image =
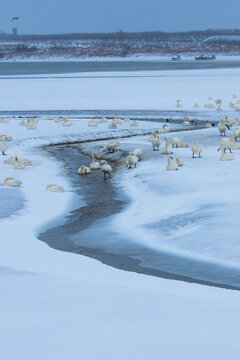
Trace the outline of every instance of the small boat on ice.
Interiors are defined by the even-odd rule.
[[[174,61],[180,61],[181,60],[181,56],[179,55],[175,56],[173,56],[172,59]]]
[[[213,54],[212,56],[208,56],[202,55],[195,57],[195,60],[215,60],[216,58],[217,57]]]

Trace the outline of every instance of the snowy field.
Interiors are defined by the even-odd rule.
[[[239,335],[240,327],[240,292],[174,281],[166,280],[114,269],[89,258],[52,249],[37,239],[38,231],[51,221],[57,220],[71,210],[76,197],[62,166],[51,157],[46,157],[39,147],[48,144],[135,134],[141,135],[160,127],[158,123],[142,121],[136,129],[127,123],[119,125],[117,130],[108,130],[109,122],[89,129],[87,120],[73,120],[73,126],[66,128],[52,120],[39,119],[36,130],[29,130],[18,125],[21,119],[11,118],[9,123],[0,123],[0,134],[12,136],[6,155],[30,159],[34,165],[21,170],[3,163],[4,155],[0,162],[0,193],[2,204],[0,215],[0,317],[1,359],[46,360],[136,359],[146,360],[205,359],[239,359],[240,353]],[[150,246],[217,263],[221,263],[233,268],[239,268],[240,250],[238,228],[238,211],[240,201],[238,197],[239,151],[234,151],[234,160],[222,163],[217,149],[220,139],[217,127],[175,135],[185,139],[191,145],[197,140],[203,149],[202,159],[191,159],[191,149],[176,149],[173,156],[180,156],[185,164],[176,172],[166,172],[167,158],[159,152],[159,158],[142,161],[135,169],[120,173],[114,181],[123,187],[132,200],[131,205],[114,219],[111,225],[120,233],[128,232],[133,241],[140,241]],[[183,118],[196,102],[200,103],[199,118],[203,119],[210,114],[212,119],[220,112],[223,117],[227,113],[234,119],[238,113],[228,109],[234,93],[240,95],[239,81],[240,69],[228,70],[155,73],[150,77],[140,74],[127,77],[87,78],[19,79],[0,79],[1,111],[27,110],[114,109],[143,109],[176,110],[176,99],[181,99],[183,106],[179,115]],[[223,98],[223,112],[204,110],[203,105],[210,95],[214,98]],[[3,181],[8,175],[22,180],[21,188],[13,189],[4,187]],[[65,193],[51,193],[45,191],[46,185],[55,183],[64,187]],[[144,136],[135,138],[144,148],[151,145]],[[159,229],[151,228],[156,222],[164,225]],[[169,123],[170,130],[179,127]],[[128,140],[123,138],[122,143],[127,147]],[[231,137],[234,129],[226,134]]]

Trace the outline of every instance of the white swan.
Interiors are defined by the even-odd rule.
[[[183,166],[183,160],[177,157],[175,160],[178,166]]]
[[[8,123],[9,121],[9,119],[5,118],[1,118],[0,121],[2,123]]]
[[[8,177],[4,179],[4,185],[10,187],[17,187],[21,185],[22,183],[21,181],[15,178],[9,177]]]
[[[170,144],[171,144],[173,148],[187,148],[189,145],[186,143],[185,143],[184,139],[178,138],[173,138],[171,139],[170,140]]]
[[[64,119],[63,123],[63,127],[67,127],[72,126],[72,121],[71,121],[68,119]]]
[[[152,142],[152,141],[154,137],[154,132],[151,132],[151,136],[150,134],[148,141],[151,142]]]
[[[181,108],[182,107],[181,100],[178,99],[177,101],[177,105],[175,105],[179,108]]]
[[[46,187],[46,191],[53,192],[65,192],[64,188],[58,185],[54,184],[51,184]]]
[[[172,152],[170,148],[170,142],[165,136],[165,142],[166,140],[164,149],[162,153],[163,154],[167,155],[172,154]]]
[[[116,123],[112,123],[109,125],[109,129],[117,129],[117,124]]]
[[[154,135],[152,142],[153,150],[154,152],[155,150],[158,151],[161,144],[159,137],[159,135]]]
[[[26,126],[27,124],[28,123],[24,120],[22,120],[19,122],[19,126]]]
[[[1,151],[3,155],[7,155],[4,153],[6,152],[8,148],[8,144],[6,142],[7,138],[5,135],[5,137],[2,144],[0,146],[0,153]]]
[[[58,118],[57,118],[53,121],[56,123],[61,123],[63,120],[64,119],[60,117]]]
[[[125,118],[124,121],[125,122],[129,122],[130,121],[129,118]]]
[[[234,157],[233,154],[229,153],[225,153],[224,151],[225,150],[220,148],[220,146],[217,151],[220,151],[221,149],[222,153],[220,159],[222,161],[228,161],[233,160]]]
[[[134,155],[130,155],[133,153],[130,153],[126,159],[125,162],[125,164],[127,168],[131,168],[133,164],[134,166],[135,164],[135,168],[138,162],[138,157]]]
[[[192,155],[193,159],[195,156],[193,155],[198,154],[199,157],[201,157],[202,148],[201,147],[198,143],[199,142],[195,142],[192,148]]]
[[[164,123],[161,131],[159,132],[164,133],[170,132],[169,131],[168,127],[166,123]]]
[[[8,136],[4,134],[5,135],[0,135],[0,141],[4,141],[4,139],[7,141],[12,141],[13,137],[12,139],[12,136]]]
[[[234,136],[233,134],[235,140],[237,141],[237,138],[240,137],[240,127],[236,127],[234,132]]]
[[[81,175],[89,175],[87,174],[91,173],[91,169],[90,168],[83,165],[78,169],[78,174]]]
[[[129,155],[137,156],[139,162],[140,160],[141,162],[142,156],[144,152],[142,149],[135,149],[134,151],[129,153]]]
[[[183,126],[189,126],[190,124],[189,120],[188,119],[184,119],[183,124]]]
[[[211,128],[212,127],[209,121],[210,120],[206,120],[206,128]]]
[[[100,163],[99,162],[95,162],[94,156],[95,155],[91,154],[91,158],[92,160],[90,165],[90,169],[93,170],[101,169],[100,168]]]
[[[167,170],[170,171],[174,170],[178,170],[178,166],[175,160],[173,160],[173,157],[171,156],[169,156],[168,161]],[[171,161],[172,159],[173,161]]]
[[[106,160],[102,160],[100,163],[101,169],[104,174],[104,179],[106,179],[107,174],[110,179],[110,175],[112,171],[112,167],[109,165],[108,165]]]
[[[110,153],[112,153],[116,150],[114,149],[120,145],[120,142],[118,141],[114,141],[107,143],[100,151],[100,153],[98,158],[101,157],[102,156],[102,152],[107,150],[109,154]]]
[[[134,121],[130,123],[130,126],[138,126],[139,124],[135,119]]]
[[[227,129],[225,123],[224,125],[224,120],[220,120],[222,121],[218,124],[218,127],[219,131],[221,137],[223,133],[224,136],[226,136],[226,131]]]

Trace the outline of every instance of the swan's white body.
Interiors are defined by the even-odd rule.
[[[169,131],[167,124],[163,124],[162,130],[159,132],[164,133],[170,132]]]
[[[174,170],[178,170],[178,166],[175,160],[174,161],[172,156],[169,156],[168,161],[167,170],[170,171]]]
[[[136,168],[136,164],[138,163],[138,157],[134,155],[133,156],[131,152],[126,159],[125,163],[126,167],[131,168],[133,164],[134,165],[135,165]]]
[[[195,142],[192,148],[192,156],[194,159],[194,155],[197,154],[198,154],[199,157],[201,157],[202,148],[201,147],[198,143],[199,142]]]
[[[116,123],[112,123],[109,125],[109,129],[117,129],[117,124]]]
[[[183,125],[184,126],[189,126],[190,124],[189,120],[185,119],[184,118]]]
[[[19,122],[19,126],[26,126],[27,124],[28,123],[24,120],[22,120]]]
[[[223,150],[224,150],[224,153],[227,149],[231,152],[233,150],[240,150],[240,143],[236,142],[233,137],[229,138],[225,138],[221,139],[220,144],[220,149]]]
[[[227,131],[226,125],[225,125],[223,120],[221,120],[221,121],[218,125],[218,127],[219,131],[221,137],[223,133],[224,136],[226,136],[226,129]]]
[[[8,123],[9,121],[9,119],[5,118],[1,118],[0,121],[2,123]]]
[[[102,152],[107,150],[110,153],[115,151],[115,148],[119,146],[120,144],[120,142],[118,141],[114,141],[107,143],[100,151],[100,157],[102,156]]]
[[[167,155],[172,154],[172,152],[170,148],[170,142],[166,137],[165,140],[166,141],[164,149],[162,153],[163,154]]]
[[[141,162],[142,156],[144,152],[142,149],[135,149],[134,151],[129,153],[129,155],[132,155],[137,157],[139,162],[140,160]]]
[[[135,120],[129,124],[132,126],[138,126],[140,124]]]
[[[95,162],[94,156],[92,153],[91,158],[92,160],[90,165],[90,169],[92,170],[96,170],[100,169],[100,163],[99,162]]]
[[[153,131],[149,137],[148,141],[151,142],[152,142],[152,141],[154,137],[154,134]]]
[[[2,144],[0,144],[0,153],[1,151],[3,155],[7,155],[4,153],[6,152],[8,148],[8,144],[6,142],[7,138],[6,136],[2,142]]]
[[[0,135],[0,141],[4,141],[4,139],[7,141],[12,141],[13,137],[12,139],[12,136],[2,135]]]
[[[153,149],[154,151],[156,150],[158,151],[161,144],[159,137],[159,135],[154,135],[152,142]]]
[[[185,143],[184,139],[178,138],[173,138],[171,139],[170,140],[170,144],[171,144],[173,148],[187,148],[188,146],[189,145]]]
[[[237,141],[237,138],[240,137],[240,127],[236,127],[234,132],[234,136],[233,134],[235,140]]]
[[[78,174],[81,175],[89,175],[87,174],[91,173],[91,169],[90,168],[83,165],[78,169]]]
[[[63,121],[63,126],[66,127],[72,126],[72,122],[70,120],[66,119]]]
[[[106,160],[104,160],[100,162],[101,169],[104,175],[104,179],[106,179],[107,174],[110,179],[110,175],[112,171],[112,167],[109,165],[108,165]]]
[[[182,107],[181,100],[177,100],[177,105],[175,105],[179,108],[181,108]]]
[[[46,191],[53,192],[65,192],[64,188],[58,185],[54,184],[51,184],[46,187]]]
[[[222,161],[228,161],[233,160],[234,157],[233,154],[229,153],[225,153],[224,150],[225,149],[222,149],[218,148],[218,152],[220,149],[222,152],[220,159]]]
[[[175,160],[178,166],[183,166],[183,160],[177,157]]]
[[[22,183],[21,181],[15,178],[9,177],[8,177],[4,179],[4,185],[10,187],[17,187],[21,185]]]

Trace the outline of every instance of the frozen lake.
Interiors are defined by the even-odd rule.
[[[101,72],[148,71],[171,70],[190,70],[213,69],[236,68],[240,68],[240,60],[224,60],[206,61],[184,60],[177,62],[169,60],[158,60],[160,61],[152,60],[133,60],[129,61],[124,59],[124,61],[100,61],[102,60],[95,61],[55,61],[37,62],[39,61],[31,62],[0,62],[0,76],[25,75],[56,74]]]

